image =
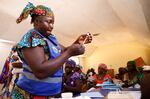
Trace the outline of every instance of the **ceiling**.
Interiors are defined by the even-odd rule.
[[[94,49],[95,49],[100,46],[113,44],[138,40],[143,43],[149,45],[150,45],[150,10],[149,12],[150,6],[150,0],[10,0],[0,0],[0,23],[1,21],[0,28],[1,26],[0,33],[0,39],[4,39],[9,40],[16,42],[18,42],[27,30],[31,28],[32,26],[30,23],[30,18],[29,18],[21,23],[19,24],[15,24],[16,20],[22,11],[23,7],[24,8],[28,1],[32,2],[35,6],[40,4],[49,6],[54,11],[55,17],[55,21],[53,33],[55,34],[60,42],[66,46],[70,45],[79,35],[89,32],[94,34],[95,33],[100,33],[100,35],[96,37],[93,37],[93,42],[87,46],[87,51],[86,55],[88,55],[92,53]]]

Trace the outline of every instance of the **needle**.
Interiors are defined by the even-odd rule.
[[[96,33],[91,35],[95,36],[99,36],[101,34],[99,33]]]

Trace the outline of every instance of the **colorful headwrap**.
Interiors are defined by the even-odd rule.
[[[102,63],[98,65],[98,68],[101,68],[99,67],[106,69],[107,70],[108,69],[106,64]]]
[[[74,67],[72,68],[76,67],[76,65],[75,61],[71,60],[69,60],[64,64],[67,64],[67,66]]]
[[[43,5],[37,5],[36,7],[30,2],[28,2],[28,3],[24,9],[23,10],[21,14],[17,20],[15,21],[18,23],[19,23],[23,20],[27,18],[30,13],[31,18],[33,15],[42,16],[54,16],[54,15],[51,9]]]

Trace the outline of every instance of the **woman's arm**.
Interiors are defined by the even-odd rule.
[[[63,52],[67,50],[67,47],[63,46],[64,45],[59,44],[61,48],[61,52]]]
[[[77,86],[74,87],[66,85],[64,85],[64,89],[65,91],[76,92],[81,92],[82,91],[82,87],[83,85],[82,80],[78,79],[75,81],[75,85]]]
[[[40,79],[43,79],[55,73],[64,63],[69,57],[77,55],[83,54],[85,50],[84,46],[83,46],[80,44],[74,44],[70,46],[69,46],[66,51],[65,51],[58,57],[54,59],[48,60],[47,60],[45,56],[44,49],[43,47],[39,46],[32,48],[26,48],[22,49],[22,52],[25,60],[32,70],[35,76]]]

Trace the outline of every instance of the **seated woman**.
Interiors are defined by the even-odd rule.
[[[99,64],[98,69],[98,74],[93,76],[95,78],[96,82],[96,84],[101,84],[106,81],[112,81],[111,77],[107,72],[108,70],[106,65],[104,64]]]
[[[119,71],[118,78],[119,79],[123,82],[126,82],[128,79],[128,72],[126,68],[122,67],[120,67],[118,71]]]
[[[82,91],[85,92],[91,88],[93,87],[97,87],[96,86],[95,78],[92,76],[96,74],[94,69],[92,68],[90,69],[88,69],[86,75],[86,79],[84,85],[82,87]]]
[[[129,61],[127,64],[128,75],[128,79],[127,82],[121,87],[133,87],[137,84],[139,84],[140,80],[139,82],[138,75],[139,73],[136,68],[135,63],[134,61]]]
[[[10,54],[7,59],[7,61],[8,63],[4,64],[8,66],[7,67],[3,67],[3,72],[1,76],[2,79],[0,81],[4,80],[5,81],[0,83],[4,83],[2,88],[1,91],[0,96],[2,99],[9,98],[11,97],[12,89],[13,89],[21,74],[23,70],[22,69],[22,63],[18,55],[17,56],[16,47],[15,44],[11,50]]]
[[[87,81],[91,82],[95,79],[93,77],[96,73],[94,69],[92,68],[87,70],[86,77]]]
[[[63,92],[71,92],[74,94],[72,95],[76,95],[80,93],[81,93],[82,85],[83,85],[82,78],[82,77],[79,72],[75,71],[76,63],[72,60],[68,60],[65,64],[65,72],[63,76]]]
[[[78,64],[78,66],[77,64],[74,70],[74,71],[79,73],[80,74],[83,81],[87,80],[86,79],[86,76],[84,72],[82,71],[83,67],[82,66]]]

